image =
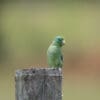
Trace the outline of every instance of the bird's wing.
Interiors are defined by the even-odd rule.
[[[61,55],[61,61],[65,60],[63,59],[63,55]]]

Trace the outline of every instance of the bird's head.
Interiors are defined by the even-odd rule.
[[[65,44],[65,42],[64,38],[60,36],[56,36],[53,42],[53,44],[61,47]]]

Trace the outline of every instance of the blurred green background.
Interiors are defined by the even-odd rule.
[[[15,100],[15,85],[14,78],[16,69],[29,68],[33,66],[34,67],[47,67],[46,52],[49,45],[56,35],[60,35],[64,37],[66,41],[66,45],[63,48],[64,59],[63,76],[64,77],[63,82],[63,100],[100,100],[100,4],[97,2],[92,0],[88,0],[88,3],[86,0],[82,1],[78,0],[72,2],[66,1],[34,1],[26,1],[23,0],[19,1],[20,0],[14,2],[12,1],[7,1],[5,0],[0,2],[0,100]]]

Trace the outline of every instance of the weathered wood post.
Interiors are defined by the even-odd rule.
[[[61,69],[56,69],[46,68],[42,69],[38,68],[34,68],[30,69],[26,69],[18,70],[16,72],[15,80],[16,86],[15,84],[16,90],[16,100],[62,100],[62,73]]]

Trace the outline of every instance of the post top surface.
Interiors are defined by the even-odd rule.
[[[30,75],[35,76],[36,75],[38,75],[43,76],[41,75],[45,76],[43,75],[48,76],[62,76],[62,69],[60,68],[29,68],[25,69],[22,69],[16,70],[16,76]]]

